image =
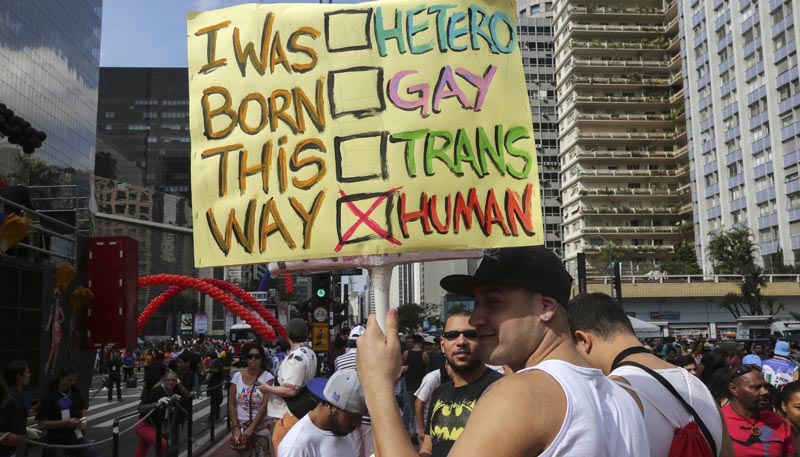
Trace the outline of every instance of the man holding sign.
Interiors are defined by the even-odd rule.
[[[479,345],[478,350],[484,363],[508,366],[517,373],[506,376],[486,391],[479,401],[449,455],[461,456],[488,455],[518,456],[544,455],[642,456],[650,453],[641,412],[630,395],[607,379],[600,370],[590,368],[576,350],[571,338],[564,307],[569,299],[571,278],[558,258],[547,249],[538,246],[488,250],[474,276],[452,274],[441,281],[442,287],[451,292],[475,298],[475,309],[469,322],[478,331]],[[410,443],[394,404],[392,386],[400,371],[399,347],[396,310],[389,310],[385,333],[378,327],[376,317],[371,315],[365,335],[358,340],[357,364],[372,420],[377,454],[384,457],[417,455]]]

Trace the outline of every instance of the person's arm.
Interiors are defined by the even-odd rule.
[[[259,425],[262,421],[267,412],[268,408],[269,394],[264,394],[261,406],[257,414],[251,423],[248,427],[244,432],[245,440],[249,440],[255,430]],[[271,379],[263,384],[272,384],[273,380]]]
[[[274,394],[280,396],[284,398],[290,397],[294,397],[299,391],[299,389],[296,389],[292,386],[277,386],[265,384],[261,384],[258,388],[262,393],[269,394]]]
[[[370,315],[365,334],[357,339],[357,369],[370,413],[375,447],[375,454],[381,457],[418,457],[418,454],[412,445],[406,432],[395,401],[393,386],[400,373],[401,362],[400,349],[397,330],[398,326],[397,309],[390,309],[386,321],[386,333],[382,332],[378,325],[375,315]]]
[[[424,435],[421,442],[419,452],[419,457],[432,457],[432,438],[428,435]]]
[[[730,437],[726,421],[719,407],[717,409],[719,414],[722,426],[722,444],[720,452],[719,457],[736,457],[735,451],[733,447],[731,437]]]
[[[567,403],[566,395],[558,382],[543,371],[532,371],[503,377],[487,389],[480,398],[471,415],[463,432],[454,444],[448,456],[459,457],[481,455],[540,455],[557,436],[566,415]],[[499,417],[507,417],[510,409],[521,411],[547,411],[549,414],[528,414],[517,417],[511,421],[499,421]],[[502,441],[496,438],[503,437]]]
[[[231,425],[231,429],[233,437],[238,440],[241,434],[236,408],[236,398],[237,388],[236,384],[232,383],[230,385],[228,396],[228,414],[230,419]]]
[[[424,404],[423,400],[415,397],[415,402],[414,406],[416,418],[417,430],[419,436],[421,437],[425,435],[425,432],[423,416]]]
[[[18,434],[9,432],[3,439],[0,439],[0,445],[10,447],[17,447],[25,443],[27,436],[26,434]],[[0,437],[4,436],[6,432],[0,432]]]

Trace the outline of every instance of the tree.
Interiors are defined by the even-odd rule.
[[[784,309],[784,305],[762,295],[762,288],[767,286],[762,267],[755,264],[755,254],[756,248],[752,240],[752,234],[749,228],[738,226],[728,230],[721,230],[709,243],[709,254],[715,265],[715,272],[723,274],[736,274],[742,276],[742,281],[739,287],[739,293],[728,293],[721,302],[721,306],[729,311],[737,319],[742,315],[774,315]]]
[[[696,256],[694,244],[682,241],[680,245],[676,248],[675,259],[665,262],[661,266],[661,270],[671,275],[682,274],[701,274],[702,271],[698,264],[698,260]]]
[[[783,251],[780,248],[775,254],[771,256],[771,274],[794,274],[798,273],[798,269],[793,265],[789,265],[785,264]]]
[[[427,320],[431,326],[439,327],[442,323],[439,314],[439,306],[435,304],[429,303],[418,304],[414,303],[408,303],[398,306],[398,319],[399,327],[412,332],[422,328],[424,320]]]
[[[755,256],[756,248],[752,239],[752,234],[749,228],[742,226],[737,226],[728,230],[723,229],[709,242],[708,249],[709,255],[714,263],[715,272],[719,274],[742,274],[755,264]]]
[[[599,260],[603,266],[610,264],[614,262],[619,262],[624,260],[625,253],[623,249],[614,243],[612,242],[608,242],[600,248],[599,251]]]

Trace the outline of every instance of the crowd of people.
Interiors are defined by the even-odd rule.
[[[800,438],[800,387],[797,345],[786,341],[757,342],[749,346],[701,337],[639,340],[619,302],[601,292],[570,297],[572,279],[555,255],[540,246],[489,250],[474,275],[452,275],[441,279],[443,289],[476,299],[474,310],[452,313],[438,336],[399,332],[397,311],[390,311],[382,330],[373,315],[365,326],[342,329],[341,350],[326,369],[310,346],[308,322],[293,318],[287,325],[288,341],[246,343],[238,351],[221,340],[150,343],[144,348],[98,355],[98,365],[105,371],[109,402],[122,382],[135,382],[135,360],[143,360],[144,382],[135,433],[140,440],[135,455],[144,457],[151,447],[159,446],[166,455],[177,455],[180,431],[191,412],[192,397],[205,393],[211,398],[210,422],[220,420],[222,398],[226,394],[232,431],[229,446],[242,457],[291,457],[320,456],[353,457],[516,455],[571,456],[796,456]],[[25,427],[26,408],[19,395],[31,376],[26,363],[13,361],[3,372],[4,383],[0,384],[0,457],[14,455],[14,448],[28,437],[55,444],[84,444],[87,402],[75,387],[77,373],[64,367],[40,397],[36,428]],[[94,456],[98,451],[87,445],[71,455]],[[46,447],[44,455],[65,456],[64,449]]]

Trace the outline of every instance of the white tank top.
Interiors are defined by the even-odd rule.
[[[647,436],[641,412],[631,396],[604,376],[601,370],[576,366],[560,360],[549,360],[519,371],[519,373],[534,370],[540,370],[550,375],[561,385],[567,400],[567,406],[564,422],[555,438],[540,456],[640,457],[649,455]]]
[[[632,366],[621,366],[611,372],[611,375],[624,378],[639,396],[644,410],[644,417],[651,449],[651,457],[667,456],[674,436],[674,428],[686,426],[692,418],[682,405],[661,383],[639,368]],[[681,368],[654,370],[667,380],[697,413],[708,429],[715,442],[718,455],[722,449],[722,421],[718,407],[707,387],[697,378]],[[653,403],[657,403],[657,410]]]

